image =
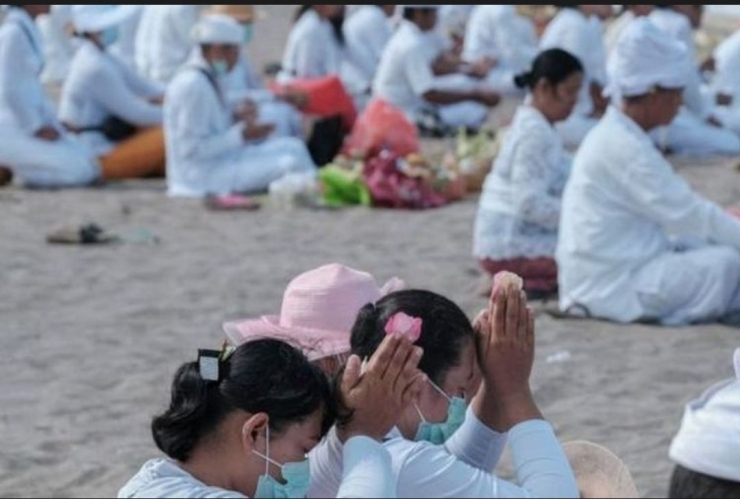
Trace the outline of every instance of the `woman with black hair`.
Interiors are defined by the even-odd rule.
[[[533,399],[529,381],[534,355],[534,318],[519,288],[504,285],[499,289],[488,310],[481,314],[474,327],[459,307],[444,297],[427,291],[413,290],[397,292],[363,308],[353,328],[351,341],[353,353],[361,357],[372,355],[389,332],[401,331],[426,353],[418,367],[428,377],[414,403],[399,413],[397,427],[386,436],[385,446],[391,456],[398,497],[579,497],[576,480],[551,425],[544,420]],[[335,494],[342,477],[342,457],[333,451],[330,437],[312,454],[312,468],[321,487],[311,491],[311,497],[330,497]],[[508,435],[519,485],[501,481],[493,473]]]
[[[232,351],[215,352],[201,351],[198,361],[182,365],[174,378],[170,407],[152,421],[152,433],[157,447],[169,458],[150,461],[119,493],[120,498],[210,497],[305,498],[311,479],[308,454],[323,438],[337,417],[337,402],[328,378],[297,349],[281,341],[266,339],[250,342]],[[344,461],[344,479],[338,497],[390,497],[394,495],[390,472],[389,457],[379,442],[395,423],[398,414],[415,395],[420,379],[416,368],[423,352],[399,336],[388,336],[366,365],[357,357],[350,357],[340,384],[341,427],[345,437],[342,453]]]
[[[549,295],[557,292],[557,266],[554,259],[557,244],[562,193],[570,172],[572,157],[565,151],[562,141],[555,128],[556,124],[568,118],[576,104],[584,76],[583,66],[572,54],[560,49],[549,49],[537,56],[531,70],[516,77],[516,85],[528,92],[527,101],[518,110],[493,168],[486,181],[480,201],[475,228],[474,253],[483,268],[492,276],[504,270],[513,272],[523,277],[525,290],[534,295]]]

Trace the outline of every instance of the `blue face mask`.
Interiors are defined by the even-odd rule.
[[[245,44],[249,44],[250,42],[253,38],[254,31],[253,30],[253,25],[250,23],[246,23],[244,26],[244,38],[243,40]]]
[[[120,32],[118,25],[113,27],[109,28],[102,32],[101,37],[101,42],[104,47],[109,47],[116,43],[119,40]]]
[[[427,422],[418,406],[415,407],[422,421],[419,426],[416,434],[415,441],[419,442],[423,441],[431,443],[435,445],[443,445],[464,423],[467,410],[467,403],[464,399],[459,397],[451,398],[440,388],[430,381],[431,386],[443,396],[445,397],[449,404],[447,419],[441,423],[431,423]]]
[[[260,476],[255,494],[255,499],[302,499],[307,496],[310,484],[310,463],[308,458],[301,462],[293,463],[287,463],[282,465],[273,460],[269,456],[269,429],[267,432],[267,455],[263,455],[255,451],[252,452],[266,461],[265,475]],[[269,475],[269,464],[271,463],[280,468],[282,477],[285,482],[283,485]]]
[[[214,74],[218,77],[228,74],[229,70],[228,63],[222,60],[219,60],[212,63],[212,67]]]

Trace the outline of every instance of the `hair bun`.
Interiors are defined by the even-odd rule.
[[[514,77],[514,82],[517,87],[521,89],[526,89],[532,87],[532,79],[533,75],[531,71],[522,73]]]

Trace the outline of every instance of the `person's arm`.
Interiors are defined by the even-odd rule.
[[[340,487],[336,497],[340,499],[385,498],[391,498],[396,496],[395,480],[392,471],[390,455],[382,444],[370,438],[361,436],[352,438],[344,445],[343,452],[344,469]]]
[[[114,62],[120,70],[126,84],[135,94],[146,99],[151,99],[164,96],[165,86],[156,82],[151,81],[141,76],[118,59],[114,59]]]
[[[87,86],[92,98],[101,104],[109,114],[136,126],[152,126],[161,125],[163,117],[161,107],[151,103],[136,94],[129,88],[121,75],[117,72],[115,67],[100,67],[91,78]]]
[[[37,106],[34,97],[47,99],[37,75],[29,76],[29,62],[36,57],[27,38],[18,26],[11,26],[7,29],[4,41],[0,45],[0,73],[5,81],[0,86],[0,98],[4,105],[8,107],[21,127],[28,133],[34,133],[44,127],[54,125]]]
[[[480,470],[491,471],[497,466],[507,442],[507,435],[493,430],[480,421],[473,410],[469,407],[463,425],[445,442],[444,447],[449,453],[463,462]]]
[[[238,123],[221,133],[214,134],[209,128],[209,122],[203,118],[208,116],[214,112],[213,107],[221,104],[214,102],[213,90],[205,75],[193,74],[188,82],[174,82],[168,91],[165,101],[166,122],[166,130],[170,140],[178,142],[178,148],[187,159],[207,160],[217,158],[244,146],[245,142],[243,136],[244,124]]]
[[[703,240],[729,246],[740,250],[740,221],[727,213],[719,206],[694,192],[686,181],[676,174],[671,165],[657,151],[631,158],[633,166],[625,171],[614,172],[615,177],[630,197],[633,210],[658,224],[671,234],[697,237]]]
[[[553,150],[548,145],[547,139],[538,134],[536,129],[529,132],[522,133],[513,156],[512,181],[512,191],[516,212],[521,220],[548,229],[557,230],[559,226],[561,207],[561,199],[549,192],[550,187],[548,180],[557,166],[552,163],[562,161],[560,157],[553,155]]]

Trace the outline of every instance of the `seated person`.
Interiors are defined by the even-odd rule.
[[[576,56],[584,66],[585,74],[584,83],[576,108],[568,119],[556,126],[563,139],[565,146],[570,149],[577,149],[587,134],[604,114],[609,102],[601,95],[607,79],[606,72],[606,59],[603,35],[603,27],[600,18],[605,15],[604,10],[612,7],[608,5],[576,5],[570,6],[560,5],[561,9],[545,30],[540,43],[540,49],[560,48]]]
[[[137,12],[133,6],[91,5],[76,5],[73,9],[73,21],[77,35],[82,43],[73,60],[68,77],[63,86],[59,115],[64,124],[89,146],[100,160],[103,180],[114,180],[164,175],[165,153],[162,125],[162,102],[164,88],[142,78],[119,59],[108,52],[109,47],[118,40],[120,25]]]
[[[699,398],[686,406],[681,426],[671,445],[669,454],[671,459],[676,465],[671,481],[669,497],[679,499],[730,499],[740,496],[740,414],[740,349],[735,352],[735,369],[736,377],[713,386]]]
[[[584,142],[575,157],[572,172],[564,193],[557,255],[561,308],[565,313],[579,308],[588,315],[620,322],[655,321],[665,325],[680,325],[719,320],[740,310],[740,222],[717,205],[696,194],[666,160],[650,138],[650,130],[670,123],[678,112],[692,70],[685,46],[663,33],[645,18],[635,20],[626,28],[615,49],[617,76],[610,84],[617,86],[623,102],[620,108],[613,106]]]
[[[3,171],[1,179],[8,183],[14,175],[23,185],[30,187],[68,187],[89,185],[99,179],[100,173],[98,162],[91,150],[65,130],[55,114],[54,106],[46,94],[40,80],[40,76],[45,63],[42,38],[34,21],[36,17],[49,12],[49,5],[16,5],[9,8],[0,26],[0,167]]]
[[[488,58],[496,62],[486,80],[493,89],[506,95],[520,95],[521,91],[513,81],[516,76],[528,70],[539,52],[537,37],[532,19],[518,14],[515,5],[477,5],[473,10],[466,32],[463,56],[468,60],[477,60]]]
[[[474,253],[484,269],[492,276],[504,270],[519,274],[524,280],[525,290],[533,295],[557,292],[557,266],[554,259],[560,219],[561,196],[570,172],[572,158],[564,149],[561,139],[554,127],[556,123],[567,119],[576,104],[583,81],[583,68],[578,59],[561,49],[548,49],[535,59],[532,69],[516,78],[516,82],[528,92],[527,101],[518,110],[503,142],[502,148],[486,181],[480,201],[475,229]]]
[[[293,137],[271,138],[274,126],[261,124],[253,113],[235,118],[218,84],[218,78],[228,73],[237,62],[244,37],[244,29],[231,16],[212,14],[201,18],[193,33],[200,52],[190,65],[183,68],[168,87],[165,100],[164,117],[167,152],[167,178],[170,195],[199,197],[211,194],[223,194],[264,191],[274,181],[290,173],[299,172],[313,173],[315,166],[304,143]]]
[[[437,7],[426,5],[409,5],[404,7],[404,20],[385,49],[373,87],[373,96],[382,99],[404,111],[411,121],[424,125],[424,118],[431,115],[433,122],[430,128],[440,127],[452,131],[462,128],[479,129],[488,118],[489,108],[497,105],[500,100],[500,95],[481,84],[481,79],[487,75],[491,67],[466,65],[453,55],[446,52],[435,31],[437,23]],[[477,78],[471,78],[468,74],[474,74]]]
[[[736,30],[733,35],[724,40],[715,50],[713,54],[713,69],[714,74],[708,86],[710,98],[716,105],[713,111],[714,116],[727,128],[740,135],[740,78],[737,77],[740,73],[740,30]]]
[[[719,155],[733,156],[740,154],[740,137],[731,130],[724,127],[715,115],[715,104],[702,93],[701,75],[696,65],[697,50],[694,38],[694,30],[699,29],[702,21],[703,6],[699,4],[693,5],[659,5],[648,17],[656,26],[669,36],[685,45],[693,68],[684,92],[684,104],[675,120],[666,127],[658,128],[651,135],[662,150],[678,155],[692,157]]]
[[[263,122],[275,125],[275,136],[292,137],[303,137],[302,119],[299,110],[302,104],[302,95],[291,92],[287,92],[277,95],[266,88],[260,77],[251,64],[245,47],[252,41],[254,32],[254,8],[250,5],[213,5],[205,12],[229,15],[242,25],[244,32],[244,38],[238,62],[230,72],[219,80],[228,101],[237,113],[251,107],[256,107],[256,111]],[[200,50],[196,47],[195,54]]]
[[[605,43],[607,55],[611,54],[622,32],[631,21],[639,17],[649,16],[655,8],[655,5],[622,5],[620,14],[609,26],[606,32],[605,39]]]
[[[289,344],[271,339],[256,340],[234,349],[224,348],[222,352],[200,351],[198,362],[185,363],[175,375],[169,408],[153,420],[151,427],[154,443],[168,458],[150,460],[118,493],[119,498],[161,498],[178,497],[221,498],[304,498],[311,484],[311,466],[307,455],[324,437],[339,415],[345,438],[340,448],[344,464],[341,485],[333,497],[372,498],[396,497],[389,456],[381,440],[395,423],[398,413],[408,405],[418,391],[420,350],[405,339],[388,337],[376,356],[371,357],[365,369],[358,357],[350,358],[338,391],[333,390],[329,379],[298,350]]]

